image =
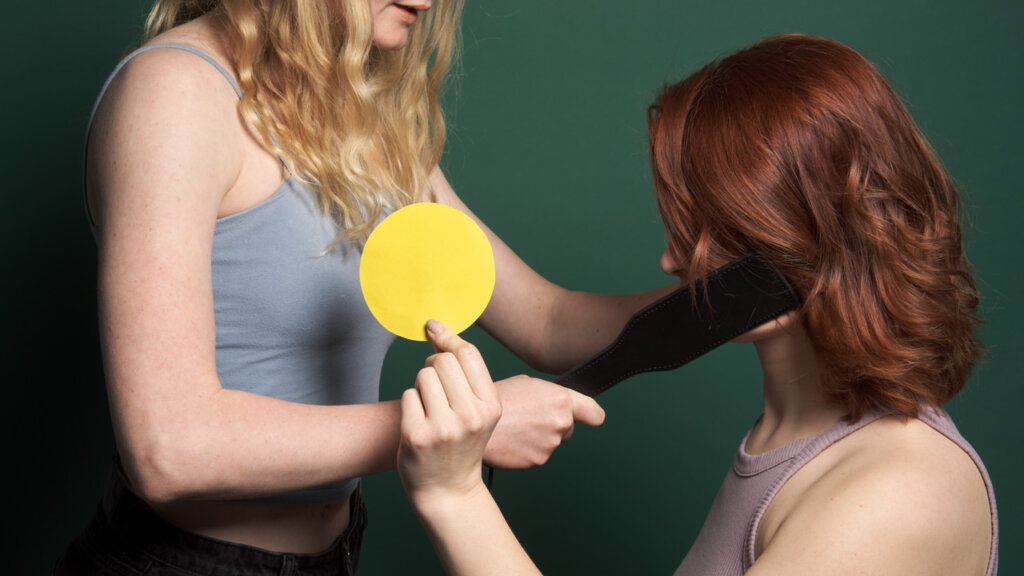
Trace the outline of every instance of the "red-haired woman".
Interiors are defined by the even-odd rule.
[[[764,412],[743,440],[702,530],[675,574],[721,575],[758,574],[933,574],[979,576],[997,573],[997,519],[992,484],[978,455],[960,435],[941,406],[961,390],[981,351],[974,332],[978,296],[962,251],[956,190],[898,97],[871,63],[841,43],[813,37],[789,35],[769,38],[711,65],[662,91],[649,113],[651,155],[657,198],[671,240],[662,258],[663,270],[690,283],[747,251],[760,250],[784,273],[802,298],[801,308],[744,335],[736,341],[754,343],[763,368]],[[479,482],[480,442],[501,412],[483,366],[471,353],[460,364],[441,356],[405,397],[400,468],[408,492],[449,571],[458,574],[536,572]],[[434,325],[439,349],[458,352],[470,345]],[[505,551],[504,566],[495,561],[495,549]]]

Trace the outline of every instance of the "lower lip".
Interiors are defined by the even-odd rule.
[[[412,24],[416,22],[417,18],[417,13],[408,11],[395,5],[393,7],[398,11],[402,20],[408,24]]]

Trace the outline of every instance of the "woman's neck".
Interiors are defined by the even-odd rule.
[[[811,342],[799,322],[792,322],[778,326],[754,342],[764,374],[763,392],[764,396],[764,413],[752,431],[747,443],[747,451],[753,454],[762,453],[785,445],[795,440],[820,433],[840,420],[844,413],[842,409],[828,402],[821,385],[819,365]]]

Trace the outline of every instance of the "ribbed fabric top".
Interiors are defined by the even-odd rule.
[[[675,572],[675,576],[742,576],[756,561],[755,541],[760,523],[768,507],[786,482],[807,463],[831,445],[882,417],[879,412],[870,412],[855,424],[841,421],[818,435],[800,439],[774,450],[753,456],[745,451],[750,432],[745,435],[702,528],[690,550]],[[996,576],[998,561],[998,524],[995,497],[991,480],[978,454],[960,434],[945,411],[926,407],[921,410],[918,418],[954,442],[972,458],[984,478],[989,498],[992,521],[992,545],[987,575]]]
[[[211,266],[216,335],[216,367],[222,386],[299,403],[329,405],[377,402],[383,361],[394,337],[380,326],[366,306],[359,283],[360,250],[340,246],[321,256],[340,230],[334,219],[320,211],[310,190],[295,178],[288,178],[268,199],[246,210],[217,220],[214,231]],[[343,501],[354,491],[359,479],[350,480],[266,499],[272,501],[316,503]],[[192,47],[174,44],[149,45],[128,55],[112,73],[111,80],[129,59],[145,51],[162,48],[181,49],[197,55],[214,65],[241,95],[233,77],[213,59]],[[110,84],[107,80],[96,104]]]

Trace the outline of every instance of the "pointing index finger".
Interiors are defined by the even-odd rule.
[[[497,392],[493,383],[486,365],[478,350],[470,343],[464,340],[457,334],[442,323],[434,320],[429,320],[426,325],[426,333],[438,353],[447,352],[453,354],[458,361],[473,391],[478,398],[485,401],[491,401],[497,398]]]
[[[432,319],[427,321],[426,326],[427,335],[434,347],[436,352],[456,352],[460,345],[467,342],[452,331],[444,324],[438,321]]]

